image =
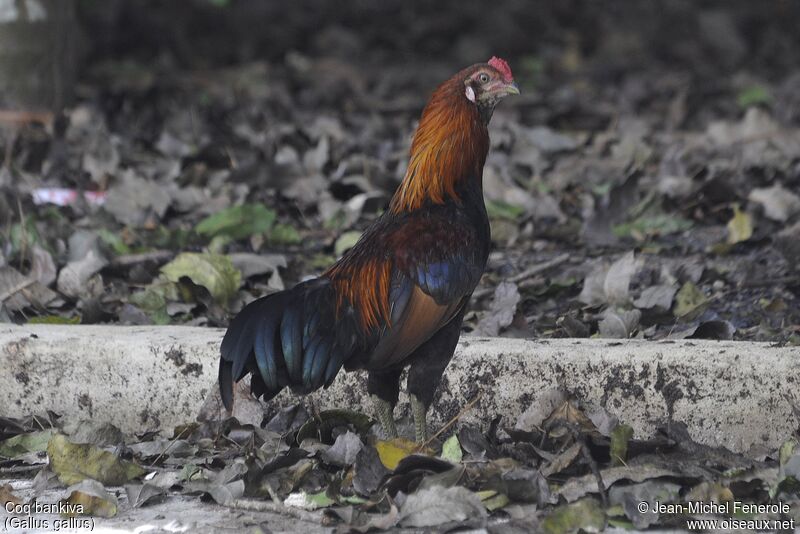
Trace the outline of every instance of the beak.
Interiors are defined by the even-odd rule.
[[[520,91],[516,83],[512,82],[509,84],[505,85],[504,90],[506,94],[511,95],[519,95]]]

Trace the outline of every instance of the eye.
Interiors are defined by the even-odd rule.
[[[487,83],[489,80],[489,76],[485,73],[480,73],[478,77],[479,82],[482,83]]]

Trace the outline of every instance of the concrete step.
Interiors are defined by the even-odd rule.
[[[774,450],[800,425],[790,403],[800,404],[800,348],[748,342],[604,340],[570,339],[529,340],[464,336],[461,340],[433,408],[430,428],[438,428],[480,392],[481,398],[462,420],[487,424],[496,415],[503,415],[505,426],[513,426],[521,414],[536,404],[542,395],[556,387],[604,408],[634,428],[636,438],[651,436],[660,423],[670,418],[686,423],[691,436],[700,443],[725,446],[736,452]],[[223,329],[170,326],[123,327],[111,326],[1,325],[0,330],[0,415],[15,417],[51,410],[62,415],[67,422],[85,419],[112,423],[128,433],[171,428],[194,419],[207,397],[216,390],[218,351]],[[332,387],[311,396],[319,410],[334,407],[369,411],[364,373],[341,373]],[[286,391],[268,406],[270,410],[297,400]],[[398,417],[409,410],[402,397]]]

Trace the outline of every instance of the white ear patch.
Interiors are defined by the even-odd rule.
[[[465,90],[465,94],[468,99],[472,102],[474,103],[475,101],[475,93],[472,87],[468,85]]]

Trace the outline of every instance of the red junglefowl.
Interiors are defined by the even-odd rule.
[[[490,246],[490,229],[482,193],[482,174],[489,147],[488,124],[497,103],[508,95],[519,93],[507,62],[495,58],[464,69],[438,87],[425,108],[412,143],[408,169],[387,210],[365,232],[356,245],[320,277],[251,302],[233,319],[222,341],[219,383],[223,404],[230,411],[233,401],[232,384],[251,372],[251,393],[268,401],[288,385],[295,393],[305,394],[330,385],[342,366],[347,370],[364,369],[368,370],[368,391],[375,401],[377,414],[386,435],[397,436],[393,415],[402,369],[410,365],[407,386],[411,401],[417,442],[426,440],[426,413],[446,367],[454,353],[467,304],[485,268]]]

